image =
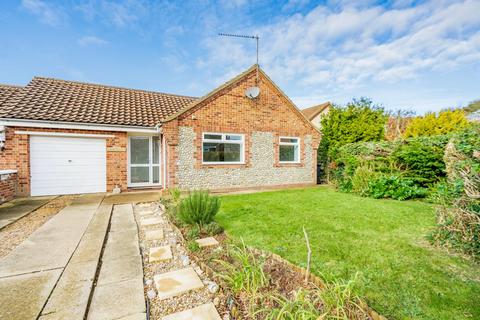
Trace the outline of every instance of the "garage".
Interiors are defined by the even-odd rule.
[[[30,136],[30,162],[31,196],[49,195],[106,192],[106,140],[102,138],[69,137],[55,136]]]

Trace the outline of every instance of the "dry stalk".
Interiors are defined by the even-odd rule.
[[[307,232],[306,231],[304,225],[303,228],[303,232],[305,237],[307,248],[307,266],[305,276],[305,283],[308,284],[309,280],[310,271],[311,253],[311,249]]]

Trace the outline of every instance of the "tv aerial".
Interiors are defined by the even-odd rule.
[[[254,36],[252,35],[232,34],[222,33],[217,34],[220,36],[228,37],[243,38],[252,39],[256,41],[256,82],[255,80],[256,86],[247,88],[245,92],[245,96],[250,99],[254,99],[258,97],[260,93],[260,88],[258,87],[259,79],[259,36],[257,35]]]

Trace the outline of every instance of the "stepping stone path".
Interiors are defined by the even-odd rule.
[[[148,226],[160,224],[165,221],[162,218],[158,217],[155,217],[151,218],[144,219],[141,221],[141,225],[144,226]]]
[[[158,262],[167,260],[172,259],[172,253],[171,249],[169,245],[165,246],[157,247],[150,248],[149,257],[149,262]]]
[[[218,245],[220,243],[213,237],[206,237],[208,238],[204,238],[195,240],[201,248],[205,247],[214,246]]]
[[[162,229],[159,229],[157,230],[146,231],[145,233],[145,236],[147,240],[160,240],[164,239],[164,233]]]
[[[168,298],[173,297],[185,292],[203,287],[203,283],[193,268],[189,267],[184,269],[164,273],[154,276],[154,282],[156,287],[158,291],[158,296],[161,300]]]
[[[150,318],[154,319],[173,320],[193,319],[204,320],[222,320],[212,301],[222,293],[218,292],[212,293],[206,284],[213,283],[199,267],[188,259],[188,252],[182,243],[181,236],[168,220],[162,217],[166,209],[159,203],[145,203],[134,206],[134,212],[139,229],[140,246],[144,264],[145,290],[149,299],[150,313]],[[213,237],[200,240],[200,246],[219,245]]]
[[[204,319],[221,320],[221,319],[213,303],[207,303],[195,308],[176,313],[163,317],[162,320],[185,320],[200,319]]]

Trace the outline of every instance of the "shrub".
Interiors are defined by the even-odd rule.
[[[447,110],[439,113],[438,116],[434,113],[425,114],[425,116],[413,118],[407,127],[405,133],[406,138],[410,137],[427,136],[441,135],[464,129],[468,126],[468,122],[466,118],[463,110],[457,109],[459,110]]]
[[[441,204],[437,207],[437,227],[430,237],[432,242],[459,250],[476,260],[480,259],[480,144],[480,125],[475,125],[455,135],[454,135],[446,147],[445,158],[447,177],[446,184],[438,186],[435,196],[436,202]]]
[[[208,235],[213,236],[221,233],[224,231],[223,227],[219,224],[216,222],[214,221],[204,225],[204,230]]]
[[[443,158],[445,146],[449,138],[448,136],[443,135],[427,138],[417,138],[407,140],[396,149],[392,155],[393,159],[410,178],[422,186],[428,186],[438,181],[445,176],[445,164]]]
[[[374,168],[371,164],[367,164],[362,166],[357,167],[354,174],[352,178],[351,184],[352,188],[351,187],[352,192],[365,196],[368,195],[370,181],[374,180],[378,175]]]
[[[407,200],[407,199],[423,197],[427,194],[426,189],[418,187],[413,180],[396,175],[382,175],[377,178],[369,183],[368,195],[374,198],[390,198],[398,200]]]
[[[213,221],[215,216],[218,212],[220,208],[220,199],[214,196],[210,196],[207,191],[195,191],[187,197],[180,202],[178,209],[178,216],[181,221],[185,223],[190,225],[195,224],[199,225],[200,227]]]

